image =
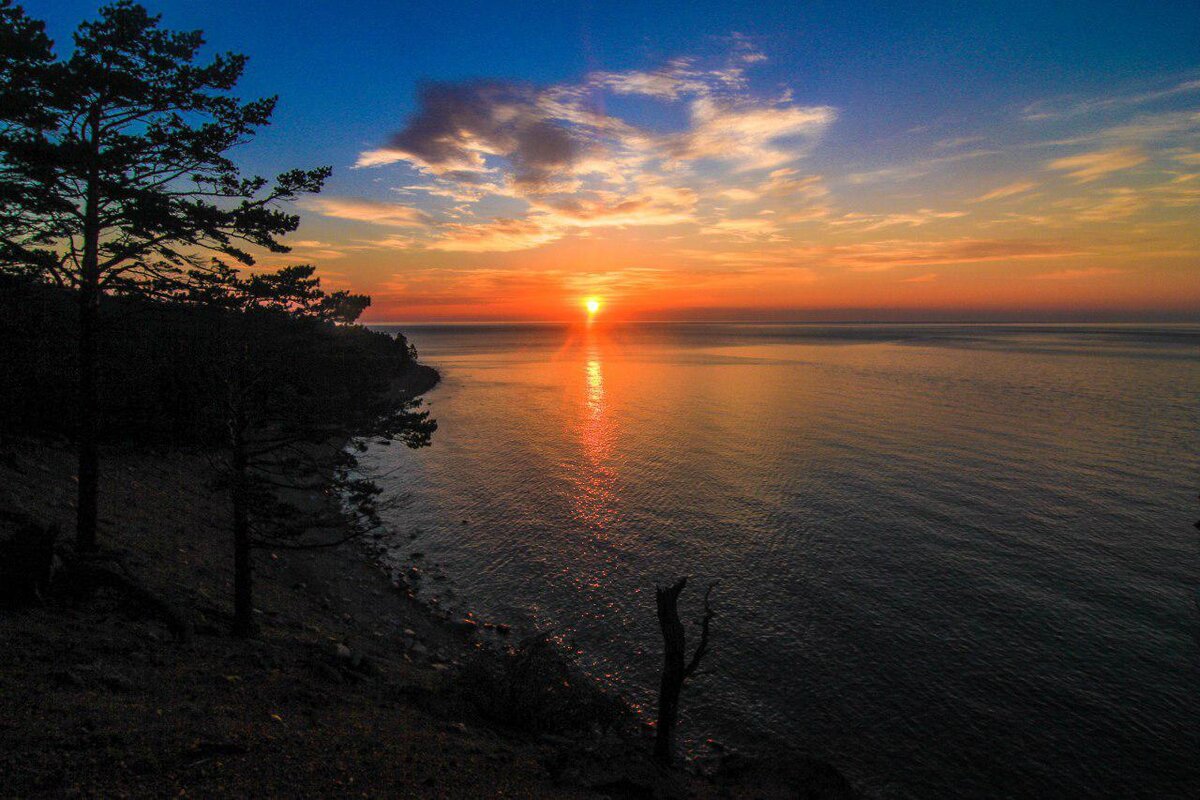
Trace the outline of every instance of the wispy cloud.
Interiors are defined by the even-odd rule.
[[[1030,121],[1058,119],[1126,107],[1142,105],[1156,101],[1181,95],[1200,93],[1200,79],[1190,79],[1161,88],[1144,91],[1115,94],[1083,99],[1062,99],[1055,101],[1047,100],[1037,101],[1026,106],[1021,116]]]
[[[955,219],[966,216],[966,211],[936,211],[925,207],[912,212],[884,214],[871,214],[856,212],[847,213],[832,221],[833,225],[858,227],[861,231],[873,231],[896,226],[911,227],[920,227],[937,221]]]
[[[484,223],[472,224],[455,223],[443,226],[441,237],[428,245],[430,249],[463,252],[505,252],[528,249],[555,241],[562,237],[562,230],[545,226],[537,220],[499,218]]]
[[[412,207],[362,198],[329,197],[317,196],[304,201],[303,207],[325,216],[376,224],[403,227],[423,227],[431,221],[429,213]]]
[[[1091,182],[1114,172],[1131,168],[1145,163],[1149,158],[1137,148],[1120,148],[1116,149],[1083,153],[1051,160],[1046,166],[1050,169],[1064,171],[1071,177],[1080,182]]]
[[[1110,222],[1126,218],[1147,207],[1151,201],[1142,193],[1129,187],[1122,187],[1107,190],[1095,196],[1060,201],[1057,206],[1077,221],[1088,222]]]
[[[992,190],[970,200],[967,202],[978,203],[1006,198],[1025,193],[1039,186],[1038,182],[1026,180],[1018,180]]]
[[[810,267],[836,268],[862,272],[876,272],[911,266],[952,265],[988,262],[1068,258],[1087,254],[1068,243],[1053,241],[960,238],[947,240],[917,241],[893,239],[842,245],[814,245],[755,250],[750,252],[683,249],[677,255],[694,260],[710,261],[726,265],[787,264]]]
[[[787,105],[764,105],[748,102],[718,101],[705,96],[693,102],[690,109],[692,125],[689,130],[664,138],[663,145],[666,153],[672,160],[691,160],[706,159],[731,162],[743,169],[757,169],[777,167],[795,159],[802,151],[781,144],[782,140],[801,138],[811,141],[823,133],[836,118],[835,110],[826,106],[806,107]]]
[[[1094,267],[1090,268],[1070,269],[1040,274],[1032,276],[1032,280],[1083,280],[1093,278],[1123,274],[1124,270],[1111,268]]]

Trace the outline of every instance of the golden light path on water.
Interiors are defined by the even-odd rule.
[[[604,379],[602,334],[589,324],[585,334],[584,381],[584,395],[579,423],[579,436],[587,460],[584,470],[577,477],[577,493],[575,499],[575,511],[578,519],[596,538],[606,537],[610,526],[616,517],[614,488],[616,473],[612,466],[612,453],[615,435],[615,426],[607,408]]]

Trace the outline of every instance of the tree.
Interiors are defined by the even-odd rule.
[[[342,292],[323,293],[311,266],[289,267],[274,273],[243,276],[225,264],[192,275],[183,300],[219,310],[220,334],[212,339],[217,350],[204,360],[209,371],[204,380],[222,388],[225,441],[220,466],[232,511],[234,554],[234,634],[247,637],[253,633],[253,549],[301,549],[339,545],[377,525],[379,486],[357,473],[357,454],[365,450],[367,441],[388,444],[397,441],[411,448],[427,446],[437,426],[415,397],[391,392],[391,383],[413,365],[411,347],[402,336],[392,338],[351,325],[369,304],[369,297]]]
[[[685,663],[685,632],[678,614],[677,601],[687,582],[685,576],[668,588],[656,587],[656,599],[657,613],[664,642],[664,663],[661,679],[654,751],[655,759],[664,765],[669,765],[673,756],[675,730],[679,708],[679,701],[684,682],[695,674],[708,647],[710,622],[713,614],[708,601],[715,584],[709,584],[704,596],[704,615],[702,619],[700,640],[690,660]]]
[[[245,69],[246,56],[220,53],[206,64],[197,64],[203,33],[161,30],[159,17],[126,0],[102,8],[97,20],[81,24],[74,36],[74,51],[68,60],[48,63],[35,51],[27,74],[41,99],[44,118],[27,121],[5,141],[3,169],[6,185],[20,190],[12,213],[6,203],[1,267],[37,272],[42,278],[79,292],[78,421],[79,477],[76,546],[81,552],[95,548],[99,457],[98,382],[99,312],[102,296],[111,293],[153,295],[211,267],[213,252],[245,265],[254,264],[253,249],[287,252],[279,237],[296,229],[300,218],[279,207],[303,193],[320,191],[330,168],[287,171],[272,182],[260,177],[244,177],[228,156],[230,150],[250,140],[258,128],[269,123],[276,101],[273,97],[244,103],[230,94]],[[5,5],[4,36],[9,39],[29,27]]]
[[[0,0],[0,151],[3,155],[0,159],[0,266],[25,267],[19,243],[26,239],[31,224],[44,209],[37,188],[36,177],[13,167],[8,156],[18,144],[41,135],[54,124],[55,116],[49,109],[50,81],[46,79],[54,61],[51,40],[45,35],[43,23],[28,17],[22,8],[7,0]]]

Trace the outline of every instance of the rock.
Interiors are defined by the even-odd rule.
[[[105,687],[113,691],[122,692],[131,692],[137,687],[131,679],[115,671],[103,671],[98,674],[98,681]]]
[[[410,649],[411,653],[417,656],[423,657],[427,657],[429,653],[428,648],[423,644],[416,641]]]
[[[342,643],[338,643],[335,648],[335,654],[339,659],[350,660],[353,654],[349,647]]]

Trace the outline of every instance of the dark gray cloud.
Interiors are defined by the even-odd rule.
[[[473,81],[464,83],[433,83],[422,86],[418,98],[418,110],[404,128],[391,137],[387,147],[406,154],[441,174],[452,174],[458,179],[484,171],[484,153],[502,156],[509,159],[513,182],[521,188],[533,191],[562,179],[584,151],[584,142],[578,133],[559,121],[549,118],[540,104],[537,91],[526,85],[497,81]]]

